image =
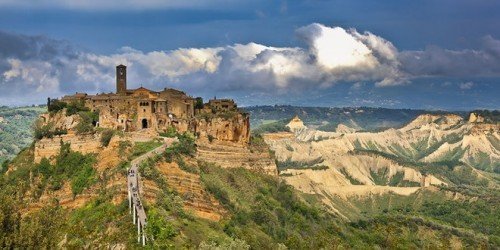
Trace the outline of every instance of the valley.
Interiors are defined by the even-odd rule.
[[[498,163],[499,123],[473,121],[455,114],[421,114],[401,126],[387,129],[368,131],[339,123],[334,131],[324,131],[297,116],[290,124],[293,113],[286,122],[269,122],[253,129],[249,144],[227,141],[214,124],[206,123],[218,137],[173,130],[161,133],[151,129],[124,133],[116,130],[95,128],[81,135],[76,130],[83,121],[77,115],[60,115],[51,116],[61,129],[67,129],[65,134],[47,133],[51,137],[38,138],[2,167],[0,202],[0,246],[8,248],[27,248],[38,246],[49,248],[137,248],[137,228],[132,224],[127,201],[127,169],[144,154],[166,143],[168,147],[139,164],[141,201],[147,214],[146,247],[155,248],[243,249],[368,248],[375,246],[383,248],[495,248],[500,245],[499,186]]]

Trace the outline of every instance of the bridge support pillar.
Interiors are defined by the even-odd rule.
[[[142,225],[142,243],[144,247],[146,245],[146,241],[144,228]]]
[[[132,214],[132,203],[131,196],[130,187],[128,187],[128,193],[129,209],[129,213]]]
[[[137,217],[136,211],[136,208],[134,205],[132,209],[133,209],[133,223],[135,226]]]
[[[137,223],[137,232],[138,236],[137,240],[138,238],[138,243],[142,242],[140,241],[141,239],[141,232],[140,228],[141,230],[140,223]]]

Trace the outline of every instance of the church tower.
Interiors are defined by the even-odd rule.
[[[116,93],[119,94],[125,95],[126,93],[127,88],[126,77],[126,66],[121,64],[117,66],[116,67]]]

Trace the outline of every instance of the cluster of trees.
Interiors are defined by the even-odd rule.
[[[269,133],[284,132],[288,132],[291,130],[286,126],[290,120],[284,119],[282,120],[281,120],[269,123],[263,124],[258,127],[257,128],[252,130],[252,133],[257,134]]]
[[[35,166],[36,172],[41,178],[41,184],[38,186],[43,189],[46,186],[53,190],[57,190],[61,188],[64,182],[69,181],[73,195],[80,194],[85,189],[91,185],[96,181],[95,171],[93,167],[96,160],[93,155],[84,155],[79,152],[72,151],[69,143],[62,143],[59,154],[56,158],[55,164],[51,164],[49,160],[45,158],[37,165]]]
[[[0,110],[0,164],[4,161],[13,158],[23,148],[27,147],[33,141],[33,133],[31,128],[33,123],[40,114],[46,110],[40,107],[28,107],[16,108],[2,107]]]

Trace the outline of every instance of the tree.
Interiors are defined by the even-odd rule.
[[[203,109],[203,98],[201,97],[196,97],[195,105],[195,109]]]

